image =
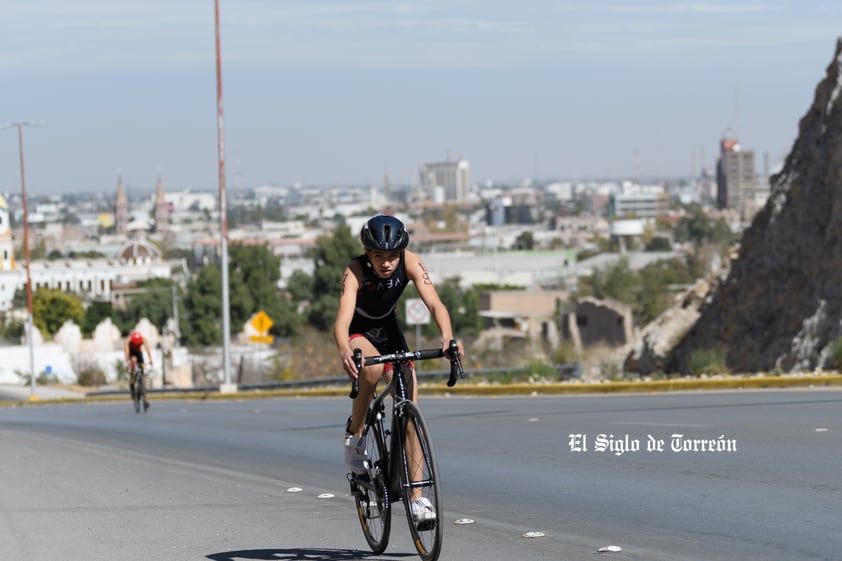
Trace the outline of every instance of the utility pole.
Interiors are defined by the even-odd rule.
[[[227,222],[227,212],[225,182],[224,134],[223,117],[223,106],[220,46],[219,11],[219,0],[215,0],[215,41],[216,63],[217,107],[218,141],[218,163],[220,223],[221,266],[222,288],[222,321],[224,382],[220,387],[220,393],[232,393],[236,391],[236,385],[231,382],[230,367],[230,313],[228,275]]]
[[[29,244],[27,198],[25,182],[23,141],[22,128],[26,126],[47,126],[45,121],[23,121],[0,124],[0,129],[11,128],[17,128],[18,136],[21,182],[23,216],[24,246],[26,279],[27,317],[27,336],[29,348],[30,390],[30,401],[37,401],[38,397],[35,390],[36,384],[36,378],[34,370],[33,319],[32,288],[30,270],[30,255]]]

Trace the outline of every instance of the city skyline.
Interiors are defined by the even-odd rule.
[[[529,177],[579,179],[689,176],[716,163],[719,141],[728,129],[762,162],[765,154],[775,163],[787,155],[833,55],[842,6],[819,2],[681,2],[521,3],[470,0],[345,3],[340,1],[220,0],[222,68],[227,184],[230,188],[301,183],[310,185],[381,184],[386,174],[392,184],[410,184],[422,163],[464,158],[470,162],[472,182],[517,181]],[[128,188],[153,189],[160,173],[167,190],[218,188],[213,0],[185,0],[176,4],[155,0],[125,6],[98,0],[12,0],[3,3],[6,26],[0,41],[0,123],[45,120],[48,126],[23,129],[28,195],[114,191],[120,175]],[[11,130],[0,130],[0,192],[20,192],[17,134]]]

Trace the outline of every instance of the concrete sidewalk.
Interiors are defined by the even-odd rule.
[[[63,388],[36,385],[34,395],[31,386],[0,384],[0,401],[34,401],[64,399],[85,398],[87,394]]]

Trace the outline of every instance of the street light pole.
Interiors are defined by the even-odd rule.
[[[27,336],[29,348],[30,394],[30,400],[37,400],[36,388],[36,379],[34,365],[33,328],[33,316],[32,287],[30,271],[30,258],[28,224],[28,213],[25,177],[23,139],[22,128],[26,126],[47,126],[45,121],[25,121],[0,124],[0,129],[17,127],[18,137],[21,182],[23,217],[24,245],[26,280],[27,318]]]
[[[224,132],[223,121],[223,107],[220,46],[219,13],[219,0],[215,0],[215,43],[217,100],[218,148],[218,162],[219,190],[221,260],[223,360],[224,383],[220,387],[221,393],[231,393],[236,391],[236,385],[231,383],[230,368],[230,312],[228,278],[227,223],[227,211],[225,185]]]

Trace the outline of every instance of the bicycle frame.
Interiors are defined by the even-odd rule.
[[[440,552],[442,535],[441,522],[443,512],[441,508],[438,471],[427,425],[420,410],[409,396],[409,383],[406,377],[413,370],[407,365],[410,361],[446,356],[443,350],[402,351],[387,355],[367,357],[363,360],[361,352],[358,348],[353,355],[359,372],[365,366],[388,363],[392,365],[392,376],[385,388],[379,394],[375,386],[366,416],[364,434],[373,441],[372,455],[365,474],[348,473],[352,493],[356,498],[358,514],[366,538],[375,553],[383,553],[388,542],[391,523],[391,505],[399,501],[403,502],[415,547],[424,561],[436,561]],[[451,360],[451,373],[448,385],[454,385],[457,375],[464,376],[456,342],[452,340],[447,353]],[[386,396],[392,396],[391,413],[386,416]],[[358,384],[353,383],[351,397],[357,396]]]
[[[400,501],[403,497],[402,480],[398,475],[402,469],[407,475],[409,469],[407,465],[400,465],[402,456],[399,452],[406,436],[402,434],[401,421],[405,404],[412,401],[407,397],[407,385],[403,364],[394,361],[392,379],[379,395],[375,394],[369,409],[369,414],[374,414],[379,416],[375,421],[369,421],[367,425],[377,421],[380,425],[381,433],[389,436],[386,462],[387,468],[387,479],[390,483],[390,500]],[[386,410],[385,400],[390,394],[393,398],[392,409],[389,425],[386,425],[384,414]]]

